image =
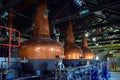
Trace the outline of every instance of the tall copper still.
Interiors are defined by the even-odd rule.
[[[46,0],[37,0],[37,9],[35,17],[35,26],[33,35],[35,36],[31,37],[33,38],[29,40],[22,43],[19,49],[19,57],[23,58],[24,57],[28,58],[29,59],[53,59],[60,58],[61,55],[64,55],[64,48],[59,44],[55,41],[50,38],[50,34],[49,27],[47,11],[47,4]]]
[[[83,33],[82,40],[82,45],[83,57],[86,59],[93,59],[94,58],[94,54],[88,47],[87,39]]]
[[[81,58],[83,54],[81,48],[78,46],[74,44],[74,38],[72,29],[72,25],[71,21],[68,21],[68,24],[66,32],[66,40],[64,48],[65,46],[65,59],[80,59],[80,56]]]

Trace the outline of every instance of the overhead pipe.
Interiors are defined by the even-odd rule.
[[[31,20],[32,21],[31,17],[29,17],[19,13],[15,14],[17,15],[24,18],[28,20]]]
[[[65,53],[64,51],[65,57],[65,59],[80,59],[83,55],[81,48],[74,44],[74,37],[72,29],[72,22],[70,21],[68,21],[66,32],[66,40],[64,48],[65,46]]]
[[[59,44],[55,41],[50,38],[50,34],[48,20],[47,8],[47,4],[46,0],[37,0],[37,8],[35,16],[35,26],[33,34],[33,37],[29,40],[22,43],[19,49],[19,57],[21,58],[25,57],[29,59],[51,59],[62,58],[62,57],[64,54],[64,48]]]

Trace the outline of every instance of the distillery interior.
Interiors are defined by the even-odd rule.
[[[0,80],[120,80],[120,0],[0,0]]]

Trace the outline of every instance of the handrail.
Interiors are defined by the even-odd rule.
[[[10,47],[8,46],[13,47],[19,47],[20,45],[20,32],[17,30],[3,26],[0,26],[0,28],[2,28],[8,30],[9,30],[10,34],[9,33],[9,37],[10,35],[9,40],[12,40],[12,33],[10,32],[17,32],[18,34],[18,44],[16,45],[14,45],[10,43],[11,44],[0,43],[0,45],[5,46],[6,46]]]

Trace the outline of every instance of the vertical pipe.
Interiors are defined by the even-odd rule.
[[[8,24],[9,28],[13,28],[13,14],[11,10],[9,10],[8,13]]]
[[[9,25],[8,23],[9,28],[11,28],[9,34],[9,46],[7,47],[9,47],[8,60],[8,64],[10,64],[11,52],[11,45],[12,35],[12,31],[11,31],[13,24],[13,14],[10,10],[8,13],[8,21]]]
[[[59,42],[59,36],[58,37],[57,35],[56,40],[59,44],[60,40]]]

